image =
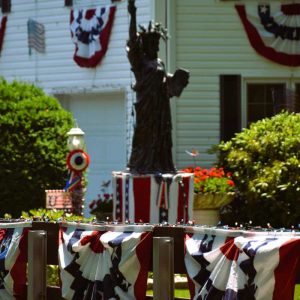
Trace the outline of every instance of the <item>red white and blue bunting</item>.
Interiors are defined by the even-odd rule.
[[[230,300],[243,299],[270,300],[294,300],[294,290],[297,273],[300,267],[300,236],[284,236],[268,234],[249,232],[242,233],[218,230],[212,231],[211,233],[197,232],[186,235],[186,251],[185,262],[190,282],[190,287],[192,299],[226,299]]]
[[[2,51],[2,47],[4,39],[5,32],[7,19],[7,16],[1,16],[0,19],[0,52]]]
[[[295,67],[300,66],[300,4],[272,4],[270,5],[263,4],[261,5],[235,5],[236,9],[244,26],[246,32],[251,45],[259,54],[272,61],[283,65]]]
[[[146,232],[141,228],[136,232],[127,230],[123,232],[104,231],[100,228],[96,230],[67,226],[60,229],[59,250],[59,264],[61,272],[62,290],[62,295],[64,299],[135,299],[140,300],[145,299],[147,284],[147,278],[151,258],[152,240],[152,231]]]
[[[26,275],[27,255],[27,243],[28,227],[31,227],[31,224],[27,223],[9,224],[5,223],[0,225],[0,299],[10,300],[17,299],[27,299],[27,290],[26,283],[27,279]]]
[[[100,7],[93,9],[71,10],[70,21],[71,36],[74,43],[76,45],[74,57],[74,61],[81,67],[93,68],[97,66],[105,54],[107,50],[116,10],[116,6],[106,6],[104,7]]]

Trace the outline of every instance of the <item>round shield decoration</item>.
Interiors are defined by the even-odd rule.
[[[81,149],[77,149],[70,152],[67,157],[67,165],[70,170],[76,172],[81,172],[85,170],[89,165],[90,159],[88,154],[82,150]]]

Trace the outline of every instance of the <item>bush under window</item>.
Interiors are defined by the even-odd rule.
[[[252,221],[254,225],[265,227],[269,222],[273,227],[283,227],[297,226],[300,222],[300,114],[283,112],[271,118],[267,118],[252,124],[249,128],[244,130],[229,141],[221,144],[217,147],[220,151],[219,164],[232,172],[234,181],[240,193],[240,197],[230,205],[225,208],[222,213],[223,220],[227,223],[244,222]]]

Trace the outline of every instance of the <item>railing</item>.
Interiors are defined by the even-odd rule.
[[[185,228],[174,226],[153,226],[153,233],[152,269],[153,273],[153,297],[149,296],[145,299],[164,300],[169,300],[174,299],[174,273],[182,274],[186,274],[186,269],[184,261],[184,244]],[[58,265],[58,240],[59,224],[53,223],[33,222],[28,237],[28,299],[32,300],[43,299],[62,299],[61,292],[59,287],[46,287],[46,265]],[[300,283],[300,273],[298,273],[297,283]]]
[[[54,287],[46,286],[46,265],[58,265],[58,236],[59,224],[53,223],[33,222],[28,238],[28,299],[32,300],[51,299],[61,299],[60,287]],[[184,263],[184,229],[179,227],[154,227],[153,232],[153,263],[152,267],[153,273],[153,297],[149,296],[145,299],[152,299],[157,300],[161,299],[168,300],[174,299],[174,273],[182,274],[186,274],[186,269]]]

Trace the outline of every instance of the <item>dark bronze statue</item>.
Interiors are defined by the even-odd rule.
[[[160,38],[167,39],[167,32],[159,23],[153,24],[150,22],[147,29],[139,25],[140,31],[137,33],[135,0],[128,0],[128,11],[131,16],[129,32],[129,39],[127,43],[127,50],[128,56],[136,82],[132,89],[136,92],[137,100],[135,104],[136,122],[133,139],[131,156],[128,165],[129,170],[134,173],[144,174],[149,173],[176,173],[172,157],[172,128],[171,119],[170,98],[174,96],[179,97],[183,90],[188,85],[189,72],[182,69],[177,69],[174,75],[166,73],[164,63],[158,58],[159,44]]]

